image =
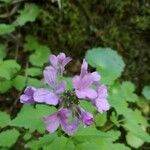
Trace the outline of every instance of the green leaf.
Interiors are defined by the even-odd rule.
[[[120,125],[120,123],[118,121],[118,116],[114,113],[116,112],[112,112],[110,118],[110,119],[118,128]]]
[[[12,81],[8,80],[3,80],[1,81],[0,79],[0,93],[6,93],[12,86]]]
[[[23,139],[26,141],[28,140],[32,137],[31,133],[26,132],[24,136],[23,135]]]
[[[26,51],[32,51],[36,49],[37,49],[37,48],[39,44],[36,38],[36,37],[29,35],[28,36],[27,35],[25,39],[26,43],[24,44],[24,48],[28,50]]]
[[[148,85],[149,86],[145,86],[143,89],[142,93],[147,100],[150,100],[150,86]]]
[[[35,150],[48,146],[46,145],[50,145],[57,137],[56,133],[52,133],[54,134],[43,135],[45,136],[41,137],[37,140],[33,140],[27,143],[26,146],[28,148],[33,149],[31,150]]]
[[[144,141],[137,137],[133,134],[130,132],[128,132],[126,136],[126,140],[128,144],[134,148],[136,148],[136,149],[143,145],[144,143]]]
[[[29,59],[30,63],[34,66],[42,67],[44,64],[44,63],[48,62],[48,57],[50,53],[50,51],[48,47],[47,46],[39,45],[38,46],[35,51],[32,55],[30,55]]]
[[[72,78],[68,77],[62,77],[61,79],[66,81],[66,89],[68,90],[72,90],[73,88],[72,82]]]
[[[4,61],[0,61],[0,77],[5,79],[10,80],[14,75],[15,74],[19,71],[21,67],[20,66],[15,60],[6,60]]]
[[[124,113],[128,112],[128,105],[126,101],[122,96],[121,90],[120,86],[122,85],[119,84],[114,84],[111,88],[108,99],[109,99],[109,102],[112,108],[113,106],[117,112],[117,114],[126,114]]]
[[[23,10],[19,11],[19,15],[20,14],[17,18],[14,24],[22,26],[28,22],[34,22],[38,16],[40,12],[40,10],[37,5],[33,4],[26,4]]]
[[[28,87],[29,86],[33,86],[38,88],[43,87],[43,83],[39,80],[35,78],[32,78],[28,77],[27,82]]]
[[[28,51],[32,51],[32,53],[29,58],[30,63],[34,66],[41,67],[45,64],[43,63],[47,63],[48,62],[48,58],[50,53],[50,49],[46,46],[39,43],[38,42],[36,38],[32,36],[31,37],[30,35],[26,37],[26,42],[24,46]]]
[[[133,135],[137,137],[146,142],[150,142],[150,138],[149,134],[145,132],[141,125],[137,124],[135,121],[129,120],[128,121],[126,124],[122,125],[122,126],[132,133]]]
[[[105,113],[102,114],[98,113],[97,115],[96,113],[95,120],[96,126],[102,126],[106,123],[107,119],[107,114]]]
[[[98,139],[103,138],[106,140],[111,141],[115,141],[119,138],[120,134],[120,132],[118,131],[112,131],[114,130],[107,132],[103,132],[99,130],[98,130],[93,126],[85,128],[82,128],[84,127],[79,128],[77,132],[73,135],[73,139],[75,139],[77,141],[81,142],[90,141],[94,139]]]
[[[31,67],[33,68],[27,68],[26,70],[26,74],[29,76],[33,77],[37,76],[41,76],[42,75],[42,71],[41,68],[37,68]]]
[[[78,130],[76,134],[72,137],[74,142],[76,143],[77,147],[77,149],[88,149],[87,144],[87,140],[88,142],[88,143],[92,143],[92,144],[95,149],[110,150],[110,149],[113,150],[121,149],[124,150],[129,150],[131,149],[127,147],[123,144],[119,143],[114,143],[120,136],[120,132],[118,131],[111,130],[107,132],[102,132],[92,127],[87,127],[89,128],[84,128],[84,129],[82,128]],[[91,148],[89,145],[89,150]]]
[[[65,137],[62,136],[57,138],[48,146],[44,147],[44,150],[51,150],[49,149],[56,150],[66,150],[66,147],[68,139]]]
[[[121,74],[124,69],[125,65],[121,56],[117,54],[118,53],[110,48],[104,48],[98,47],[100,48],[95,48],[88,50],[87,55],[86,53],[86,58],[88,62],[91,66],[96,68],[99,73],[101,74],[102,78],[102,82],[108,84],[112,84],[114,80],[116,80]]]
[[[13,129],[9,129],[11,130],[7,130],[0,133],[0,147],[10,147],[14,144],[15,144],[20,134],[18,131],[19,130]]]
[[[121,92],[120,90],[122,97],[122,98],[129,102],[136,102],[138,100],[138,96],[132,92],[136,91],[135,90],[135,88],[134,84],[128,81],[124,81],[121,85]]]
[[[4,60],[2,59],[5,58],[6,54],[6,46],[1,44],[0,45],[0,60]]]
[[[82,108],[83,107],[86,111],[90,112],[94,112],[96,109],[91,103],[85,100],[80,100],[80,104]]]
[[[18,90],[20,91],[23,90],[24,86],[25,88],[26,82],[26,77],[19,75],[15,77],[12,82],[14,87]]]
[[[10,121],[10,117],[9,114],[8,114],[5,112],[0,111],[0,127],[2,128],[8,125],[9,121]]]
[[[36,130],[40,132],[41,133],[43,133],[45,131],[46,127],[43,121],[43,117],[49,115],[56,110],[54,107],[52,107],[44,105],[36,105],[36,108],[32,107],[34,106],[28,105],[24,105],[21,110],[18,114],[16,118],[11,121],[10,125],[19,127],[23,127],[30,130],[32,132]]]
[[[15,26],[14,25],[4,24],[0,24],[0,35],[8,34],[14,31],[15,30]]]
[[[76,150],[93,150],[91,149],[96,150],[100,150],[100,146],[97,144],[93,142],[88,143],[90,142],[85,142],[81,144],[79,144],[77,145]],[[102,147],[101,146],[101,148],[102,148]]]

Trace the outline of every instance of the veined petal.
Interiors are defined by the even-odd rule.
[[[65,53],[60,53],[57,57],[59,64],[62,64],[66,57]]]
[[[47,130],[51,133],[55,132],[58,128],[60,124],[60,120],[57,113],[55,113],[46,117],[43,118],[45,119],[43,119],[47,126]]]
[[[96,72],[91,73],[92,77],[93,77],[93,81],[99,81],[101,78],[99,74],[97,73],[99,72],[94,71]]]
[[[98,111],[102,113],[110,109],[110,106],[107,100],[108,99],[102,98],[97,98],[95,101],[96,106],[98,110]]]
[[[82,64],[81,67],[81,71],[80,76],[82,77],[88,73],[88,65],[85,59],[84,59]]]
[[[81,85],[80,81],[80,79],[81,81],[80,76],[77,76],[73,77],[73,78],[72,82],[73,80],[73,85],[75,89],[80,89],[80,83]]]
[[[40,88],[39,90],[38,88],[34,94],[34,100],[37,102],[42,103],[46,103],[50,105],[57,105],[59,100],[59,98],[53,93],[46,89]]]
[[[101,98],[106,98],[108,95],[107,91],[107,87],[105,85],[102,85],[98,86],[98,90],[97,88],[98,93],[98,97]]]
[[[85,111],[81,110],[81,119],[84,125],[87,126],[91,126],[89,125],[93,124],[94,120],[93,114],[90,113]]]
[[[43,73],[44,75],[44,79],[47,84],[52,85],[56,84],[57,73],[56,69],[51,66],[48,67],[47,66]]]
[[[54,55],[50,55],[49,60],[53,67],[57,68],[58,66],[58,58]]]
[[[86,98],[93,99],[97,97],[97,94],[95,90],[93,89],[92,89],[88,88],[90,89],[79,90],[75,90],[75,92],[78,98],[82,98],[82,99]]]
[[[71,116],[71,111],[69,109],[65,108],[66,109],[62,109],[59,111],[60,123],[62,128],[68,135],[72,135],[76,130],[78,127],[78,118],[74,117],[76,118],[74,118],[72,123],[68,123],[70,122],[68,121],[70,114]]]
[[[70,58],[72,57],[67,57],[63,60],[62,65],[63,66],[65,67],[72,59]]]
[[[33,95],[36,90],[36,88],[32,87],[27,87],[24,92],[25,93],[21,95],[20,98],[20,102],[23,103],[29,104],[34,103],[34,100]]]
[[[63,80],[57,87],[55,92],[57,93],[55,94],[60,94],[64,92],[65,90],[65,82]]]

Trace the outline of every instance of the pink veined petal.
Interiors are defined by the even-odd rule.
[[[95,72],[91,73],[91,74],[93,78],[93,81],[99,81],[101,78],[99,74],[97,73],[99,72]]]
[[[92,89],[88,88],[90,89],[79,90],[75,90],[75,92],[78,98],[83,98],[81,99],[86,98],[93,99],[97,97],[97,94],[95,90],[93,89]]]
[[[62,65],[63,66],[65,67],[72,59],[69,57],[67,57],[63,60]]]
[[[59,64],[62,64],[63,62],[66,58],[66,57],[65,53],[60,53],[57,57]]]
[[[79,90],[83,90],[89,88],[92,84],[93,82],[93,78],[91,74],[86,74],[83,78],[80,76],[75,76],[73,79],[73,85],[75,89]]]
[[[99,99],[96,99],[95,103],[98,110],[98,111],[102,113],[110,109],[110,106],[107,100],[108,99],[103,98],[101,99],[97,98]]]
[[[81,77],[80,84],[80,89],[85,89],[90,87],[93,83],[93,76],[89,73],[87,74],[82,78]]]
[[[81,71],[80,76],[82,77],[88,73],[88,65],[85,59],[84,59],[82,64],[81,67]]]
[[[36,88],[32,87],[27,87],[24,92],[25,93],[21,95],[20,98],[20,102],[23,103],[29,104],[34,103],[34,100],[33,95],[36,90]]]
[[[60,124],[60,120],[58,114],[56,113],[53,114],[46,117],[43,118],[45,119],[43,119],[47,126],[47,130],[51,133],[55,132],[58,128]]]
[[[57,86],[56,90],[56,94],[60,94],[64,92],[65,90],[65,82],[63,81]]]
[[[24,94],[20,96],[20,102],[22,103],[29,104],[34,103],[34,101],[30,99],[30,97]]]
[[[70,110],[65,108],[65,109],[60,110],[59,115],[60,119],[60,123],[62,128],[68,135],[72,135],[76,130],[78,127],[78,119],[75,117],[72,123],[68,123],[70,122],[68,121],[70,114],[71,116],[71,111]]]
[[[106,98],[108,95],[107,91],[107,87],[104,85],[100,85],[97,90],[98,92],[98,97],[101,98]]]
[[[58,104],[58,100],[59,100],[57,96],[53,93],[46,89],[40,88],[42,89],[37,89],[35,93],[34,94],[34,100],[37,102],[42,103],[46,103],[52,105],[57,105]]]
[[[58,66],[58,58],[54,55],[50,55],[49,60],[53,67],[57,68]]]
[[[72,82],[73,80],[73,85],[75,89],[80,89],[81,82],[80,81],[80,76],[77,76],[73,77],[73,78]]]
[[[75,117],[72,123],[70,124],[67,122],[63,122],[65,121],[61,122],[62,129],[69,135],[73,135],[76,131],[79,125],[78,118]]]
[[[93,124],[94,121],[93,114],[90,113],[85,111],[81,111],[81,119],[83,123],[85,126],[89,126],[89,125]]]
[[[51,66],[48,67],[47,66],[43,73],[44,75],[44,79],[47,84],[52,85],[50,84],[54,85],[56,82],[57,73],[56,69]]]

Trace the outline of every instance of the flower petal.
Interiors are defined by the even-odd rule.
[[[63,60],[62,65],[63,66],[65,67],[72,59],[69,57],[67,57]]]
[[[89,126],[89,125],[93,124],[94,121],[93,114],[90,113],[85,111],[81,110],[81,119],[83,123],[85,126]]]
[[[60,123],[63,130],[69,135],[71,135],[77,130],[79,122],[78,124],[78,118],[75,117],[73,120],[73,122],[71,123],[68,122],[69,116],[71,115],[71,111],[67,109],[62,109],[59,114],[60,118]]]
[[[88,73],[88,65],[85,59],[84,59],[82,64],[81,67],[81,71],[80,76],[82,77]]]
[[[50,55],[49,60],[53,67],[57,68],[58,66],[58,58],[54,55]]]
[[[93,89],[92,89],[88,88],[90,89],[79,90],[75,90],[75,92],[78,98],[82,98],[82,99],[86,98],[93,99],[97,97],[97,94],[95,90]]]
[[[37,102],[42,103],[46,103],[50,105],[57,105],[59,100],[59,98],[53,93],[46,89],[40,88],[42,89],[37,89],[35,93],[34,94],[34,100]]]
[[[101,78],[99,74],[97,73],[99,72],[94,71],[96,72],[91,73],[92,77],[93,77],[93,81],[99,81]]]
[[[108,99],[103,98],[101,99],[99,98],[95,100],[95,103],[97,108],[100,113],[101,111],[101,113],[106,111],[110,109],[110,106],[107,100]]]
[[[106,98],[108,95],[107,91],[107,87],[105,85],[102,85],[98,86],[98,90],[97,88],[98,93],[98,97],[101,98]]]
[[[55,132],[58,128],[60,124],[60,120],[57,113],[55,113],[49,116],[45,117],[44,117],[43,121],[44,119],[44,121],[47,125],[47,130],[51,133]]]
[[[24,92],[25,93],[21,95],[20,98],[20,102],[23,103],[29,104],[34,103],[34,100],[33,95],[36,90],[36,88],[32,87],[27,87]]]
[[[60,94],[64,92],[65,90],[65,82],[63,81],[57,86],[56,90],[56,94]]]
[[[43,73],[44,75],[44,79],[47,84],[52,85],[56,84],[57,73],[56,69],[51,66],[48,67],[47,66]]]

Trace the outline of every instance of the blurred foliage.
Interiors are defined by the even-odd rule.
[[[78,0],[74,1],[70,0],[46,0],[37,0],[0,0],[0,94],[0,101],[1,105],[0,118],[0,149],[33,149],[37,150],[42,148],[44,150],[55,149],[75,150],[94,149],[111,150],[147,149],[149,148],[150,138],[148,133],[149,129],[149,115],[150,109],[149,104],[150,90],[149,86],[150,80],[150,69],[149,65],[150,53],[149,37],[150,29],[150,0],[128,0],[124,1],[118,0],[92,0],[94,1]],[[102,82],[107,84],[109,89],[109,102],[112,108],[108,113],[102,114],[98,114],[92,106],[86,101],[82,101],[81,105],[95,114],[95,123],[92,127],[86,128],[80,128],[76,134],[71,137],[69,137],[60,131],[54,134],[45,134],[45,127],[42,121],[43,115],[47,115],[55,111],[55,107],[49,107],[44,105],[28,106],[21,107],[18,98],[27,85],[31,85],[37,87],[42,87],[43,85],[41,81],[43,68],[48,61],[48,55],[52,53],[57,53],[63,51],[76,59],[68,69],[70,75],[79,72],[79,68],[78,62],[85,56],[89,64],[101,74],[102,78]],[[67,89],[72,89],[71,77],[64,77],[68,85]]]

